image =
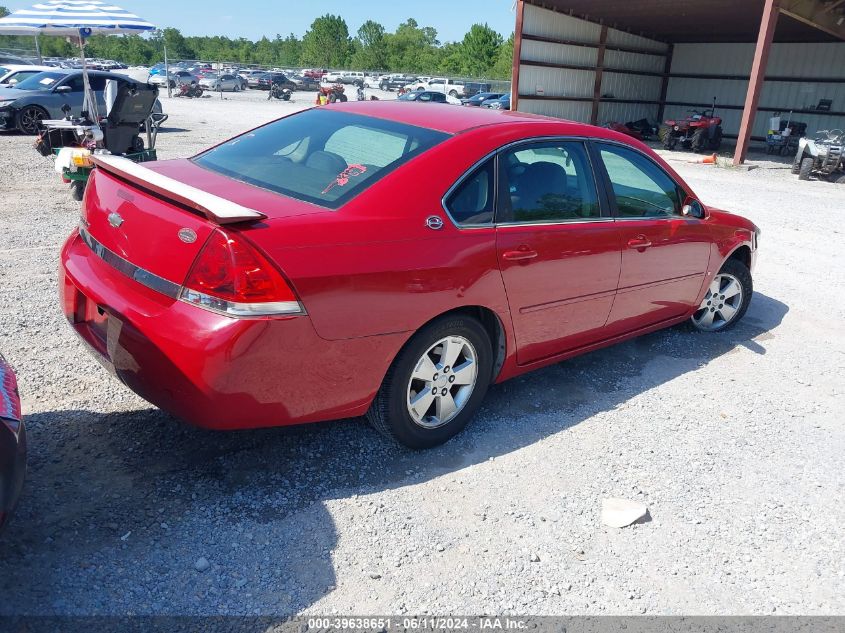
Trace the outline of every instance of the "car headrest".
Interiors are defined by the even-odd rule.
[[[321,151],[316,151],[310,155],[306,162],[306,166],[312,169],[327,172],[333,174],[337,174],[343,171],[347,168],[347,162],[340,156],[331,152]]]
[[[558,193],[565,193],[567,189],[567,174],[564,168],[555,163],[542,161],[528,165],[522,178],[524,183],[529,183],[533,187],[543,187],[547,192]]]

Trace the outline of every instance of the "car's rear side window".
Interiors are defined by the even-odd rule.
[[[475,226],[492,224],[495,206],[495,159],[491,158],[465,178],[446,200],[446,206],[452,219],[461,226]]]
[[[241,181],[335,210],[399,166],[447,139],[449,134],[401,123],[322,108],[315,108],[279,120],[235,138],[194,158],[195,162],[201,166]]]

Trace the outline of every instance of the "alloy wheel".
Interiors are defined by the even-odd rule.
[[[717,331],[723,329],[735,319],[742,306],[744,295],[742,284],[735,276],[725,273],[719,273],[713,280],[698,310],[692,317],[695,326],[704,331]]]
[[[467,403],[477,383],[478,369],[476,351],[470,341],[460,336],[449,336],[438,341],[425,352],[416,364],[408,384],[407,395],[407,407],[409,415],[416,424],[427,429],[438,428],[448,423],[457,416]]]
[[[40,122],[45,119],[45,115],[43,111],[36,107],[28,107],[21,111],[19,117],[19,123],[21,130],[27,134],[37,134],[39,129]]]

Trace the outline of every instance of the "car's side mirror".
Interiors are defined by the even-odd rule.
[[[697,199],[689,199],[684,205],[682,209],[682,216],[700,219],[706,219],[706,212],[704,207]]]
[[[72,90],[71,86],[63,85],[62,86],[58,86],[55,90],[55,92],[60,93],[67,93],[72,91]]]

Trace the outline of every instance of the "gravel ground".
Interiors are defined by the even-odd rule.
[[[745,213],[763,228],[755,297],[744,321],[729,334],[701,335],[675,328],[591,354],[494,387],[477,419],[465,434],[440,449],[417,454],[392,445],[359,420],[222,435],[190,428],[135,397],[96,363],[63,320],[57,301],[57,256],[60,245],[77,221],[78,211],[50,164],[31,149],[31,138],[0,134],[2,173],[0,219],[0,348],[17,368],[30,437],[30,476],[18,514],[0,542],[0,614],[287,614],[448,613],[641,614],[845,614],[845,442],[842,376],[845,365],[845,242],[841,227],[845,188],[822,182],[799,183],[784,164],[766,163],[749,172],[689,164],[689,154],[669,157],[707,203]],[[297,95],[294,103],[261,101],[263,94],[243,93],[197,100],[164,100],[171,118],[159,141],[161,158],[183,157],[235,133],[311,103],[313,93]],[[599,514],[605,496],[642,500],[650,508],[650,520],[619,531],[601,526]]]

